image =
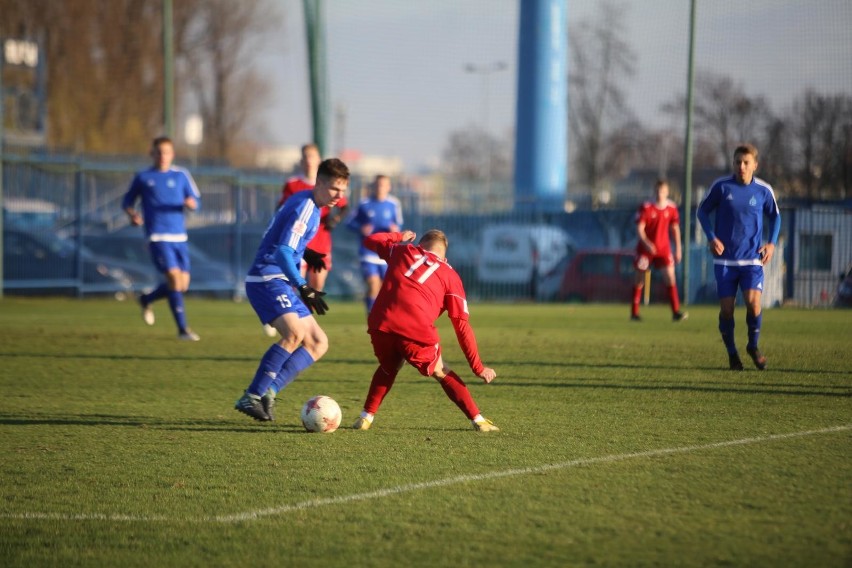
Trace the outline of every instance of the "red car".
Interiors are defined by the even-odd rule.
[[[578,252],[568,265],[564,273],[558,297],[561,301],[580,302],[616,302],[629,304],[632,300],[632,291],[635,275],[635,270],[633,265],[634,251],[626,249],[615,250],[609,249],[586,249]],[[651,302],[668,302],[668,298],[658,270],[652,270],[651,291]]]

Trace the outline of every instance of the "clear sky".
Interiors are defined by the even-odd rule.
[[[518,0],[325,0],[328,69],[332,111],[342,109],[346,121],[331,120],[328,134],[332,153],[342,146],[369,154],[401,157],[409,170],[437,164],[450,133],[472,124],[482,125],[487,119],[489,131],[503,136],[514,129],[516,92]],[[777,113],[810,86],[820,92],[852,94],[852,0],[697,0],[696,68],[726,74],[743,83],[748,94],[766,96]],[[633,111],[648,127],[665,118],[658,112],[659,106],[685,91],[690,0],[623,0],[626,40],[637,56],[636,74],[624,82]],[[284,27],[259,62],[260,68],[274,78],[274,96],[266,114],[269,143],[300,146],[310,135],[307,70],[301,0],[278,0],[285,17]],[[569,26],[597,15],[597,0],[568,0]],[[465,72],[465,64],[485,66],[504,61],[508,68],[485,76]]]

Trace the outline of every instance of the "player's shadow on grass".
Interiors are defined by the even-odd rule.
[[[725,393],[738,394],[759,394],[793,396],[817,396],[847,398],[852,397],[849,387],[843,386],[821,386],[817,388],[812,385],[768,384],[752,383],[737,385],[718,383],[707,383],[687,385],[681,384],[630,384],[622,382],[601,382],[601,379],[590,379],[586,382],[569,381],[545,382],[531,378],[529,382],[524,382],[516,380],[502,381],[501,385],[512,387],[533,388],[564,388],[593,390],[598,389],[652,391],[675,391]]]
[[[705,371],[725,373],[730,373],[732,377],[740,376],[719,365],[709,366],[695,366],[685,367],[681,365],[654,364],[638,363],[634,364],[624,363],[589,363],[573,362],[569,361],[549,362],[536,361],[534,365],[545,367],[586,369],[626,369],[631,370],[664,369],[677,371],[687,369],[691,371]],[[848,376],[850,371],[800,368],[783,368],[769,367],[764,373],[768,374],[775,373],[787,373],[799,375],[804,374]],[[494,367],[518,365],[519,360],[488,360]],[[754,368],[748,367],[746,372],[756,372]],[[747,359],[743,359],[743,364],[750,364]]]
[[[230,419],[201,419],[173,420],[160,417],[146,416],[126,416],[99,414],[26,416],[6,415],[0,414],[0,425],[11,426],[64,426],[125,427],[141,429],[198,432],[290,433],[308,433],[301,424],[252,422],[246,419],[245,423],[238,424]]]
[[[58,359],[67,361],[82,360],[129,361],[133,360],[150,361],[174,361],[197,362],[247,362],[255,366],[263,352],[244,356],[192,356],[141,354],[115,355],[76,353],[72,355],[30,352],[22,353],[0,353],[0,358],[13,357],[19,358]],[[331,363],[353,365],[366,365],[371,367],[371,373],[376,364],[374,359],[346,359],[327,356],[322,358],[322,363]]]

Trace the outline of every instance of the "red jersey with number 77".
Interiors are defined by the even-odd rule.
[[[446,261],[414,244],[401,244],[402,233],[377,233],[363,239],[365,246],[376,253],[388,263],[388,269],[379,293],[368,317],[368,329],[392,333],[420,343],[429,344],[439,344],[439,335],[434,323],[445,310],[456,332],[461,347],[474,373],[480,372],[484,367],[479,358],[475,338],[469,324],[469,314],[465,292],[460,276]]]

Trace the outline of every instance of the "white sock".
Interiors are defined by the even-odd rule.
[[[367,422],[371,424],[373,421],[374,415],[365,411],[361,411],[360,417],[366,420],[367,420]]]
[[[478,414],[473,418],[473,422],[476,423],[484,422],[485,421],[484,417],[480,414]]]

